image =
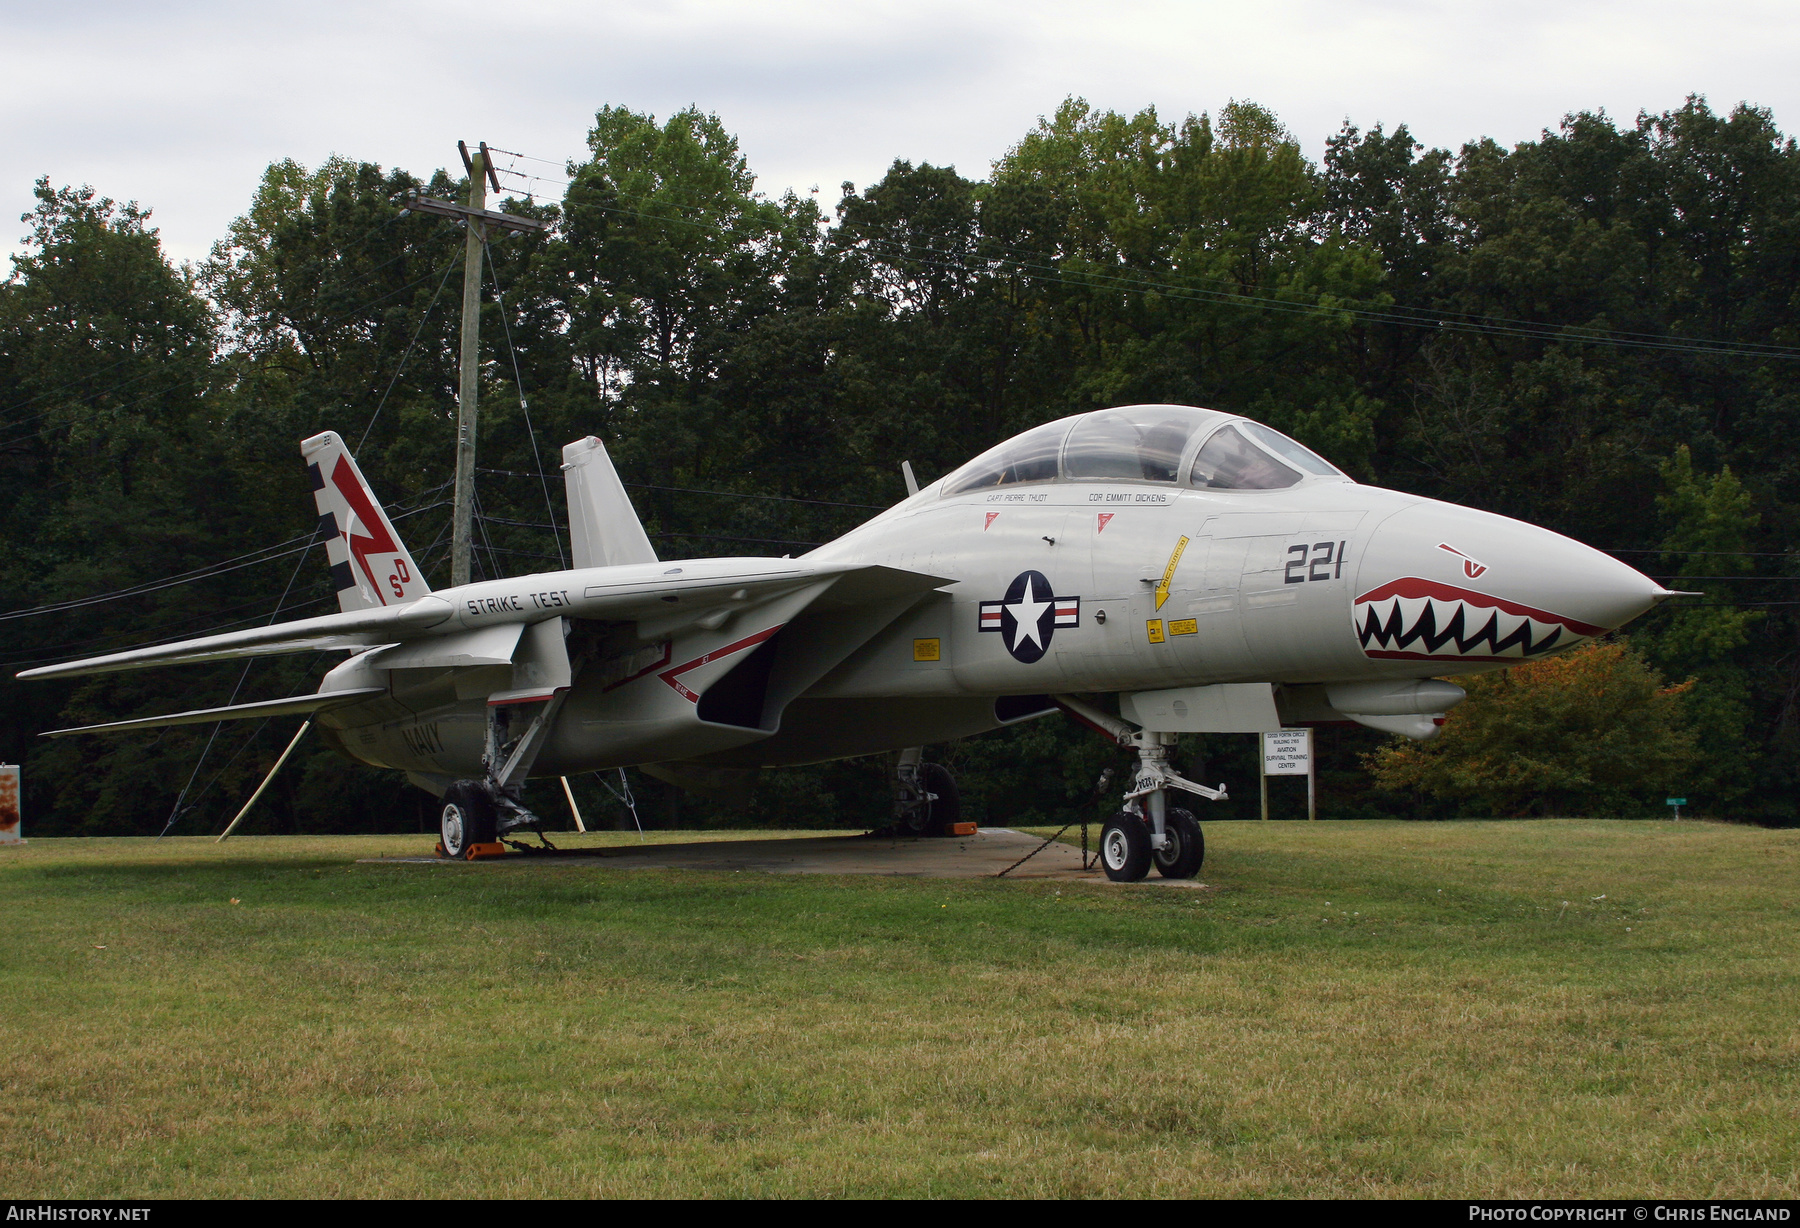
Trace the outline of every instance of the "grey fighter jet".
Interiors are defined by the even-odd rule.
[[[897,751],[896,821],[923,836],[955,817],[955,781],[921,749],[1062,710],[1137,752],[1138,769],[1101,838],[1102,865],[1113,879],[1197,874],[1204,849],[1199,825],[1169,795],[1225,796],[1172,770],[1168,750],[1181,732],[1253,732],[1342,719],[1414,738],[1430,738],[1463,691],[1444,679],[1555,653],[1619,627],[1673,593],[1617,560],[1558,534],[1490,513],[1356,483],[1298,442],[1243,416],[1178,405],[1134,405],[1071,416],[1018,434],[831,543],[800,557],[658,560],[601,442],[589,437],[563,449],[574,568],[431,591],[337,434],[303,441],[342,612],[28,670],[20,678],[51,678],[262,654],[348,650],[312,695],[53,732],[52,736],[311,712],[336,750],[359,762],[398,770],[442,799],[441,850],[462,858],[537,820],[520,800],[524,780],[633,765],[686,786],[727,787],[759,768]]]

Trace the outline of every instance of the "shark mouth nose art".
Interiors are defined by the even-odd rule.
[[[1363,652],[1370,658],[1410,660],[1457,659],[1471,661],[1512,661],[1537,656],[1607,632],[1606,628],[1498,597],[1427,579],[1409,577],[1386,583],[1354,599],[1353,622]]]

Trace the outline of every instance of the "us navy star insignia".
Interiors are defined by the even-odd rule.
[[[1030,664],[1040,660],[1048,650],[1055,629],[1079,627],[1080,597],[1056,596],[1049,580],[1041,572],[1031,570],[1020,573],[1011,583],[1003,600],[982,602],[979,606],[979,630],[1001,633],[1008,652],[1021,663]]]

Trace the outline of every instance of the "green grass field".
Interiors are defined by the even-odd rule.
[[[366,865],[355,857],[428,850],[429,837],[39,841],[1,852],[0,1196],[27,1197],[248,1196],[967,1195],[1794,1196],[1800,1187],[1800,833],[1699,823],[1543,822],[1209,824],[1206,888],[633,871],[588,864]]]

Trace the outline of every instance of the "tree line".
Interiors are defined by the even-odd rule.
[[[1301,439],[1362,480],[1480,507],[1566,532],[1702,598],[1646,616],[1606,661],[1679,726],[1658,768],[1586,790],[1576,767],[1542,790],[1479,791],[1459,772],[1412,762],[1360,727],[1326,732],[1322,814],[1438,817],[1483,808],[1637,813],[1678,787],[1700,811],[1754,822],[1794,822],[1800,663],[1793,528],[1800,509],[1795,293],[1800,287],[1800,155],[1768,111],[1743,104],[1721,115],[1699,99],[1627,122],[1580,112],[1532,142],[1425,149],[1405,128],[1343,126],[1315,165],[1270,110],[1247,102],[1173,122],[1065,101],[978,178],[908,159],[826,207],[815,194],[767,196],[720,118],[691,109],[664,118],[603,107],[558,200],[515,197],[502,206],[549,222],[543,235],[492,238],[484,293],[477,577],[554,568],[566,554],[557,448],[588,433],[605,440],[662,555],[801,554],[902,497],[901,459],[928,481],[1011,433],[1068,413],[1129,402],[1182,402],[1249,414]],[[42,833],[215,832],[286,743],[292,720],[42,742],[39,730],[309,690],[334,657],[292,657],[21,685],[10,674],[31,664],[334,609],[296,442],[322,429],[344,435],[434,585],[447,582],[462,232],[453,221],[403,210],[410,189],[459,199],[464,184],[336,157],[315,168],[277,162],[207,260],[177,267],[164,254],[146,208],[40,180],[22,251],[0,293],[0,757],[25,764],[27,823]],[[943,750],[979,816],[1025,824],[1096,812],[1092,780],[1116,753],[1073,728],[1037,722]],[[748,800],[685,798],[633,774],[649,822],[878,823],[887,801],[882,765],[863,761],[767,772]],[[430,801],[391,774],[350,766],[315,745],[296,753],[252,829],[332,831],[429,828]],[[1214,737],[1185,746],[1190,773],[1255,793],[1250,739]],[[1565,703],[1530,708],[1564,744],[1585,728]],[[593,780],[577,783],[591,810],[630,822]],[[1484,703],[1530,687],[1486,689]]]

